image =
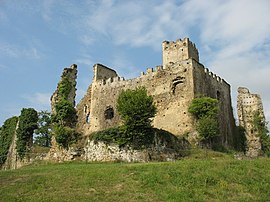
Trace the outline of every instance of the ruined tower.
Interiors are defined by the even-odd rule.
[[[55,114],[56,112],[56,108],[55,110],[56,105],[59,100],[59,86],[63,79],[69,79],[67,80],[71,83],[71,87],[68,96],[67,100],[71,103],[72,103],[75,108],[76,85],[77,73],[77,66],[78,65],[74,64],[67,68],[64,68],[63,72],[61,76],[61,78],[58,84],[57,88],[51,97],[51,106],[52,114]]]
[[[253,121],[255,112],[259,112],[259,113],[263,118],[264,116],[263,107],[261,99],[259,95],[250,93],[248,89],[244,87],[239,87],[238,90],[237,105],[237,109],[239,122],[239,126],[241,126],[245,129],[245,133],[247,141],[247,150],[246,155],[250,157],[255,157],[259,155],[261,150],[261,146],[260,139],[257,134],[256,131],[254,131],[252,123]]]

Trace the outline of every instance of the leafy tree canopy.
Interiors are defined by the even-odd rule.
[[[122,118],[124,122],[124,125],[127,129],[131,130],[135,130],[147,128],[151,128],[151,118],[155,116],[157,110],[154,104],[153,103],[153,97],[147,95],[147,90],[143,87],[139,87],[134,90],[129,89],[121,92],[117,100],[117,109]]]
[[[24,108],[21,110],[21,114],[19,118],[19,123],[17,131],[17,151],[20,157],[23,158],[26,152],[28,152],[30,149],[31,144],[32,146],[32,142],[34,130],[38,127],[37,123],[38,119],[38,115],[36,111],[32,108]]]
[[[40,145],[38,146],[42,146],[49,147],[50,146],[51,138],[51,115],[49,112],[45,111],[40,111],[42,112],[38,112],[38,127],[35,131],[35,132],[37,135],[35,138],[35,144]]]
[[[197,98],[193,99],[191,104],[189,107],[188,111],[192,114],[198,119],[205,116],[210,116],[212,117],[217,116],[218,112],[218,101],[219,100],[208,97],[200,97],[202,98]]]
[[[197,98],[193,99],[188,109],[189,112],[194,115],[194,116],[197,120],[197,124],[196,128],[200,136],[205,140],[210,140],[214,137],[219,135],[218,110],[219,111],[218,105],[218,101],[219,100],[208,97],[200,97],[202,98]]]

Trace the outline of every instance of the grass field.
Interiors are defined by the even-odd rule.
[[[17,170],[9,171],[0,171],[0,201],[111,201],[270,201],[270,159],[264,158],[253,160],[236,160],[229,156],[219,153],[211,153],[195,152],[188,158],[174,162],[134,163],[97,163],[75,162],[56,164],[45,163],[28,166]]]

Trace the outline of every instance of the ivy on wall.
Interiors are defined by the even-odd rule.
[[[68,79],[72,77],[71,76],[70,73],[64,75],[58,85],[58,92],[57,96],[58,96],[57,102],[55,106],[55,114],[52,115],[52,126],[53,134],[55,137],[57,143],[65,148],[68,148],[70,144],[75,143],[79,135],[77,134],[73,128],[76,126],[77,119],[76,110],[73,105],[74,104],[70,102],[69,97],[70,93],[72,90],[72,82]]]
[[[260,138],[260,140],[262,152],[268,156],[270,156],[270,139],[269,132],[267,127],[267,123],[262,115],[261,115],[259,111],[255,111],[253,115],[252,126],[254,133],[256,133]]]
[[[0,135],[0,166],[4,164],[7,158],[8,151],[11,144],[12,143],[12,139],[14,135],[16,130],[16,126],[18,121],[18,117],[15,116],[6,120],[1,128]]]

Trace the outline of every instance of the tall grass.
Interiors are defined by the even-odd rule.
[[[195,158],[182,160],[174,162],[152,163],[134,163],[130,164],[124,163],[96,163],[76,162],[57,164],[48,164],[28,166],[18,170],[8,171],[0,171],[0,201],[270,201],[270,160],[265,158],[253,160],[236,160],[222,154],[215,153],[211,153],[206,156],[197,154]]]

